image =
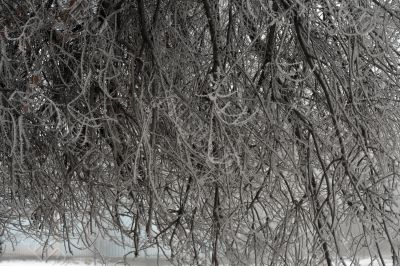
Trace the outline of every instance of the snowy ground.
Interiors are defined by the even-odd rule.
[[[91,258],[73,258],[53,260],[43,261],[37,259],[31,258],[22,259],[12,258],[0,258],[0,266],[18,266],[22,265],[25,266],[29,265],[30,266],[84,266],[113,265],[124,265],[123,261],[115,259],[106,261],[99,260],[95,260]],[[131,259],[127,261],[127,265],[142,266],[170,266],[171,264],[164,260],[159,260],[151,258],[140,258],[136,259]]]
[[[378,266],[382,265],[381,263],[376,260],[372,262],[371,263],[371,259],[362,259],[358,261],[354,260],[353,262],[349,260],[347,260],[345,261],[348,266]],[[389,259],[384,259],[385,263],[386,266],[393,266],[392,261]],[[339,264],[337,265],[341,265],[343,264]]]
[[[29,265],[30,266],[80,266],[115,265],[125,265],[121,262],[118,262],[117,260],[105,262],[99,261],[95,261],[92,259],[84,258],[79,259],[56,260],[43,261],[31,259],[22,260],[18,259],[0,260],[0,266],[18,266],[22,265],[25,266]],[[158,264],[156,259],[144,259],[137,259],[128,261],[128,265],[141,266],[154,266],[158,265],[163,266],[172,265],[160,260]],[[357,261],[346,261],[347,266],[374,266],[383,265],[375,261],[372,264],[370,259],[364,259]],[[392,266],[392,261],[388,259],[384,261],[386,266]],[[338,266],[342,264],[337,264]]]

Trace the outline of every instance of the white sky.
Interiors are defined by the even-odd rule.
[[[14,266],[24,265],[24,266],[28,265],[35,266],[50,266],[54,265],[73,266],[83,265],[87,266],[91,265],[95,265],[94,262],[76,261],[72,262],[58,261],[57,262],[53,261],[46,262],[42,261],[28,260],[12,260],[8,261],[4,261],[0,262],[1,266],[5,265]],[[97,265],[102,265],[99,263],[97,263]]]

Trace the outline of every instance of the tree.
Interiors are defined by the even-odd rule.
[[[341,263],[345,265],[355,258],[367,256],[384,264],[384,257],[390,255],[394,265],[399,265],[398,232],[399,100],[398,65],[399,5],[394,1],[363,0],[353,1],[321,0],[317,1],[263,0],[198,1],[88,0],[45,1],[27,0],[17,1],[1,0],[1,18],[0,104],[2,208],[8,218],[6,223],[38,237],[59,237],[67,241],[75,234],[83,235],[95,225],[106,233],[116,228],[134,243],[133,251],[137,256],[141,250],[154,244],[176,263],[199,264],[204,260],[216,265],[226,261],[233,264],[308,265]],[[147,237],[141,238],[143,229]]]

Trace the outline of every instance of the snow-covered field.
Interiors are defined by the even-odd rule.
[[[371,263],[371,259],[363,259],[359,260],[355,260],[353,261],[347,260],[345,261],[348,266],[380,266],[382,265],[380,261],[379,262],[376,260],[372,262]],[[384,259],[385,263],[386,266],[393,266],[393,264],[391,260],[389,259]],[[338,266],[343,264],[337,264]]]
[[[76,266],[109,265],[124,265],[122,258],[127,252],[127,250],[122,249],[111,242],[103,239],[99,239],[94,246],[97,250],[96,254],[83,250],[74,249],[74,256],[68,255],[62,243],[54,243],[45,254],[42,253],[42,247],[37,243],[29,239],[25,239],[21,237],[21,241],[13,249],[10,243],[5,243],[4,255],[0,257],[0,266],[10,265],[11,266],[27,265],[38,266]],[[135,259],[131,257],[127,259],[127,265],[142,266],[166,266],[172,265],[164,259],[157,260],[157,249],[141,254],[141,257]],[[352,260],[346,259],[345,262],[347,266],[374,266],[383,265],[377,260],[371,261],[371,259],[356,259]],[[385,260],[385,266],[394,266],[389,255]],[[336,266],[342,265],[337,259],[334,264]],[[45,258],[50,258],[46,261],[40,260],[43,254]],[[106,258],[113,258],[101,260],[100,254]]]
[[[21,266],[19,265],[28,266],[26,265],[33,266],[80,266],[115,265],[123,265],[122,261],[118,261],[116,260],[104,262],[105,261],[95,261],[92,259],[82,258],[80,259],[54,260],[44,261],[29,259],[26,260],[14,259],[0,261],[0,266]],[[155,259],[141,258],[137,259],[128,261],[128,265],[141,266],[157,266],[155,265],[163,266],[172,265],[162,260],[158,261]],[[352,262],[348,260],[345,262],[349,266],[376,266],[383,265],[375,261],[371,263],[371,259],[362,259],[360,260],[355,260]],[[393,265],[390,259],[385,260],[385,266],[391,266]],[[335,264],[339,266],[343,264]]]
[[[83,258],[79,259],[55,260],[42,261],[33,259],[10,259],[0,260],[0,266],[17,266],[21,265],[25,266],[29,265],[30,266],[81,266],[114,265],[124,265],[122,261],[115,260],[109,261],[100,261],[102,260],[95,261],[92,259]],[[139,259],[131,260],[127,261],[128,265],[143,266],[154,266],[158,265],[163,266],[172,265],[167,262],[163,260],[159,260],[157,263],[157,259],[148,258],[141,258]]]

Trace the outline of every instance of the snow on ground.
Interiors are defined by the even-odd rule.
[[[361,259],[359,260],[355,260],[353,261],[349,260],[345,260],[345,261],[348,266],[380,266],[383,264],[379,261],[381,260],[375,260],[372,262],[371,263],[371,259]],[[386,266],[393,266],[392,260],[390,259],[384,259],[385,265]],[[343,264],[341,264],[339,262],[338,266]]]
[[[16,258],[10,259],[2,259],[0,256],[0,266],[36,266],[90,266],[111,265],[109,266],[118,265],[123,265],[122,260],[112,259],[114,260],[103,261],[99,259],[95,260],[91,258],[74,258],[60,259],[54,260],[42,261],[38,259],[20,259]],[[128,259],[128,265],[141,266],[157,266],[155,265],[164,266],[168,266],[172,265],[166,261],[161,259],[157,261],[157,259],[151,258],[139,258],[135,259]]]
[[[87,266],[110,265],[124,265],[115,261],[111,261],[105,262],[99,261],[95,261],[91,259],[82,258],[80,259],[54,260],[45,261],[35,260],[31,259],[27,260],[16,259],[0,261],[0,266],[37,266]],[[163,266],[170,265],[164,261],[162,261],[158,264],[156,259],[144,259],[132,260],[128,261],[128,265],[143,266],[154,266],[158,265]],[[382,264],[375,260],[372,264],[370,259],[362,259],[353,261],[347,260],[345,261],[348,266],[377,266]],[[389,259],[385,259],[385,266],[393,266],[392,261]],[[336,265],[339,266],[343,264],[337,263]]]

